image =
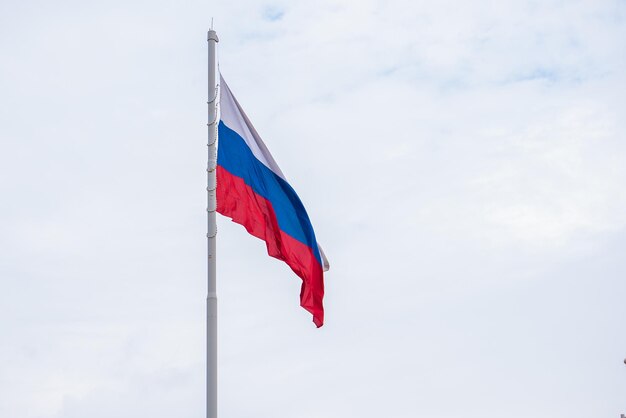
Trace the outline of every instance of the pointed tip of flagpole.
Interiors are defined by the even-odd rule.
[[[219,40],[216,32],[214,29],[214,19],[215,18],[211,17],[211,23],[210,28],[207,34],[207,41],[214,40],[215,42],[219,42]]]

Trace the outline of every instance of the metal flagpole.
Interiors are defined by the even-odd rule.
[[[216,210],[217,206],[216,197],[217,137],[218,113],[217,109],[218,99],[218,87],[216,81],[216,45],[219,40],[212,26],[207,35],[208,49],[208,150],[207,187],[208,203],[207,207],[208,223],[207,229],[208,249],[208,283],[207,306],[207,383],[206,406],[207,418],[217,418],[217,305],[216,282],[216,237],[217,233],[216,218]]]

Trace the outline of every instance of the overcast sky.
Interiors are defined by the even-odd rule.
[[[326,278],[326,324],[317,330],[299,303],[300,280],[282,263],[267,256],[263,243],[223,217],[218,218],[220,417],[265,418],[450,418],[566,418],[617,417],[626,411],[626,131],[626,4],[623,0],[549,1],[261,1],[0,1],[0,418],[200,418],[204,416],[206,256],[206,32],[215,17],[221,72],[307,208],[332,267]]]

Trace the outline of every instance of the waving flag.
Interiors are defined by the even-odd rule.
[[[217,211],[245,227],[249,233],[265,241],[269,255],[285,262],[302,280],[300,299],[300,305],[313,315],[313,321],[317,327],[322,327],[324,318],[323,303],[324,288],[323,277],[324,271],[328,269],[328,263],[316,240],[313,228],[303,205],[293,188],[288,184],[287,180],[222,77],[220,102],[221,116],[218,128],[217,183]]]

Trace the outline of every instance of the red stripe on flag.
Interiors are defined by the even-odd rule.
[[[280,230],[271,202],[255,193],[241,178],[233,175],[219,165],[217,171],[217,211],[237,223],[245,227],[250,234],[265,241],[269,255],[285,262],[303,280],[300,297],[300,305],[313,315],[313,321],[318,328],[323,325],[324,314],[322,301],[324,296],[323,271],[311,248]]]

